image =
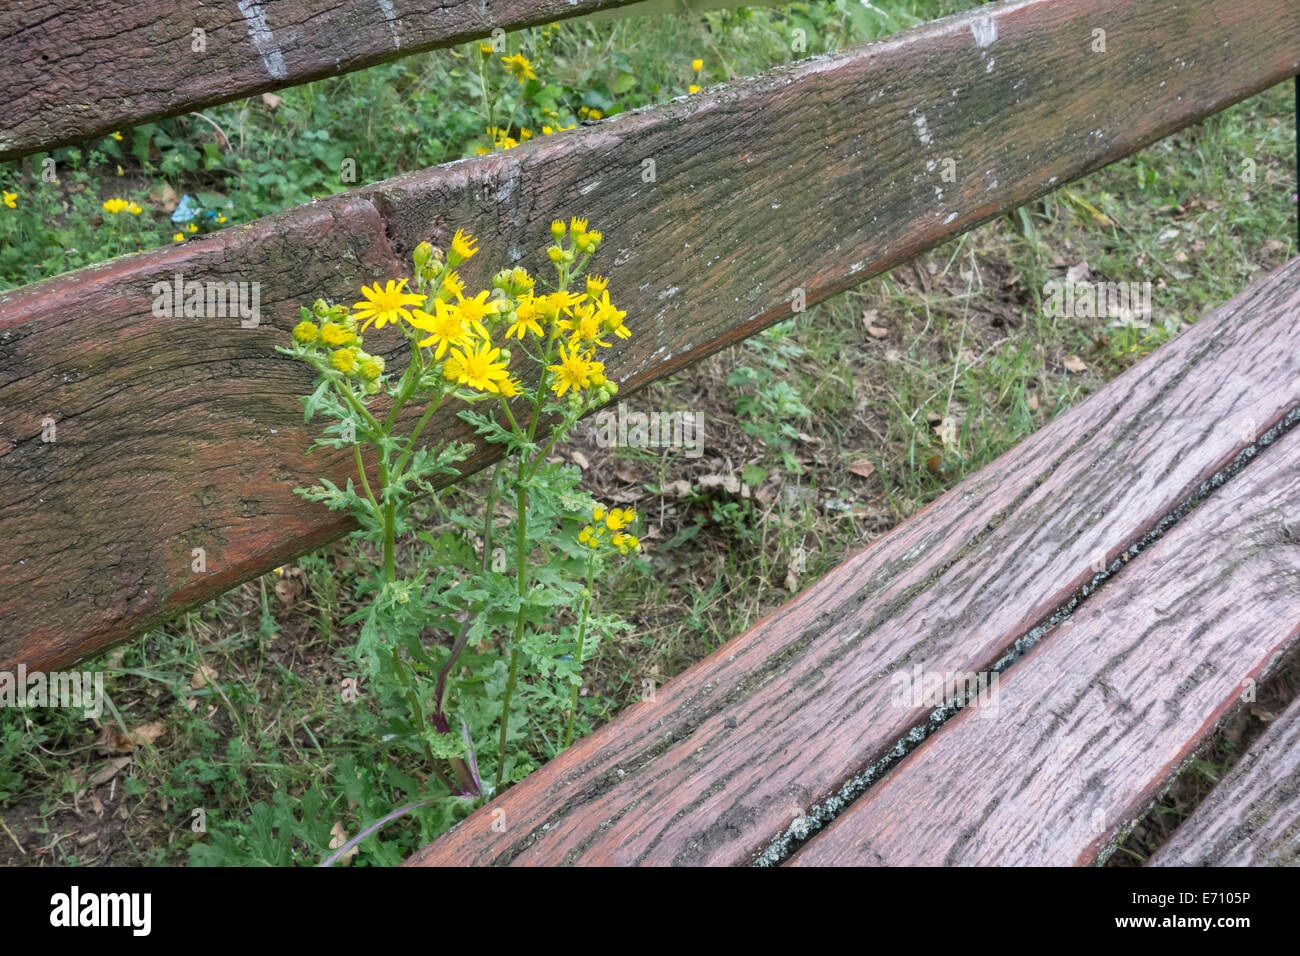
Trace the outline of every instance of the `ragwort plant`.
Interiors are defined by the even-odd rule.
[[[579,489],[580,471],[549,456],[581,416],[618,393],[597,357],[600,349],[629,336],[624,313],[611,302],[606,279],[586,271],[602,235],[577,218],[552,224],[555,283],[544,283],[518,267],[497,272],[489,289],[471,293],[455,268],[478,252],[474,239],[457,230],[447,254],[423,242],[413,251],[413,277],[362,288],[363,300],[350,307],[318,300],[293,330],[291,347],[279,349],[316,369],[316,387],[304,400],[307,421],[320,414],[331,420],[317,444],[352,451],[358,478],[341,487],[327,480],[297,493],[357,518],[357,535],[380,555],[374,574],[358,586],[363,605],[347,622],[360,625],[355,657],[364,688],[388,721],[390,745],[415,750],[429,767],[428,797],[385,818],[440,799],[457,800],[467,810],[533,770],[536,760],[562,750],[585,725],[579,704],[582,668],[601,640],[627,624],[594,612],[594,588],[608,559],[639,550],[633,509],[605,508]],[[437,410],[453,407],[484,441],[504,446],[479,515],[451,512],[447,533],[416,529],[411,506],[464,463],[474,446],[454,440],[422,441]],[[362,340],[395,331],[409,341],[409,363],[396,375]],[[412,530],[418,554],[412,573],[399,577],[395,557],[397,538]],[[536,369],[536,385],[525,386],[510,365],[514,348]]]

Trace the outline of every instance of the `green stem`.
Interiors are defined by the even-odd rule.
[[[585,636],[593,597],[595,554],[594,553],[589,557],[587,584],[587,595],[584,602],[580,624],[576,659],[580,668],[584,661]],[[579,687],[576,682],[572,688],[571,705],[567,723],[564,745],[565,750],[570,746],[578,700]]]

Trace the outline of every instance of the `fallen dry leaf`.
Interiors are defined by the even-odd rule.
[[[1037,395],[1034,393],[1030,393],[1027,397],[1027,406],[1032,411],[1038,410],[1039,406],[1039,401]]]
[[[202,665],[195,670],[190,682],[190,687],[194,689],[198,689],[216,681],[218,674],[216,669],[208,665]]]
[[[337,850],[345,844],[349,838],[340,820],[331,827],[331,839],[328,848]],[[359,852],[359,846],[353,846],[339,857],[336,862],[342,865],[347,865]]]
[[[105,766],[89,777],[86,783],[88,787],[97,787],[108,782],[118,774],[120,770],[131,762],[131,757],[127,756],[113,759],[107,762]]]
[[[273,111],[277,109],[283,103],[283,98],[272,92],[263,92],[261,96],[262,101],[267,108]]]
[[[849,467],[849,472],[863,478],[869,478],[875,473],[876,469],[875,464],[866,458],[854,461]]]
[[[581,452],[574,449],[571,453],[571,457],[573,461],[581,470],[585,471],[590,467],[590,463],[586,456]]]
[[[1081,373],[1088,369],[1087,365],[1079,356],[1071,354],[1065,358],[1063,363],[1066,370],[1073,373]]]

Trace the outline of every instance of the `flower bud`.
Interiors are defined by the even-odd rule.
[[[548,256],[553,263],[559,263],[565,259],[565,252],[558,246],[552,246],[547,249]]]
[[[418,244],[413,253],[413,260],[416,270],[423,268],[429,261],[432,258],[433,248],[430,242],[425,241]]]
[[[313,303],[312,310],[317,317],[323,319],[329,318],[330,314],[329,306],[323,299],[319,298]]]
[[[611,395],[617,395],[619,390],[617,382],[613,381],[609,381],[606,383],[606,387]]]
[[[512,282],[512,271],[509,269],[502,269],[493,277],[492,282],[493,286],[504,291],[508,289]]]
[[[317,326],[312,322],[304,320],[295,326],[292,333],[293,340],[302,345],[308,345],[313,343],[317,340],[318,332]]]
[[[551,232],[554,239],[558,242],[564,237],[566,229],[565,224],[559,220],[554,220],[551,225]]]
[[[509,362],[511,358],[511,351],[506,348],[500,349],[498,357],[500,361]]]
[[[575,261],[576,257],[576,252],[573,248],[562,251],[562,258],[567,263],[571,263]]]

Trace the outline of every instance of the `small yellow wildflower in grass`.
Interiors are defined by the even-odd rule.
[[[133,215],[139,215],[142,211],[142,207],[132,201],[125,207],[126,211]]]
[[[116,141],[122,141],[123,137],[120,131],[116,131],[112,133],[112,138]]]
[[[373,321],[377,329],[382,329],[388,322],[397,322],[400,318],[410,322],[411,314],[408,307],[422,305],[426,302],[426,295],[406,292],[402,289],[408,280],[404,278],[398,281],[389,280],[382,288],[377,281],[372,288],[362,287],[361,291],[366,300],[352,305],[358,320],[365,319],[360,330],[365,331]]]
[[[453,238],[451,245],[451,252],[456,258],[452,263],[453,265],[472,257],[478,249],[474,244],[476,241],[473,236],[469,235],[458,229]]]
[[[691,66],[692,70],[697,73],[701,71],[703,67],[703,59],[697,58],[692,61]]]
[[[701,87],[695,84],[691,84],[688,88],[688,93],[693,95],[701,91]]]
[[[356,338],[355,334],[343,326],[333,322],[326,322],[320,328],[319,333],[321,341],[328,346],[335,347],[351,344]]]
[[[113,198],[106,201],[102,204],[102,208],[109,213],[115,215],[127,209],[129,204],[126,200],[118,198]]]
[[[357,370],[358,362],[356,353],[351,348],[342,348],[332,353],[330,361],[333,367],[340,372],[346,375],[351,375]]]
[[[613,508],[608,513],[604,519],[607,528],[612,531],[619,531],[633,523],[637,516],[634,509]]]
[[[441,360],[449,347],[465,345],[470,337],[461,319],[457,309],[442,300],[434,300],[434,315],[418,309],[414,311],[411,324],[415,327],[429,333],[429,336],[418,343],[422,348],[436,343],[435,360]]]
[[[12,209],[16,209],[17,207],[16,199],[18,194],[13,192],[3,191],[3,202],[5,206]]]
[[[172,236],[174,242],[185,242],[185,237],[183,233],[178,232]]]
[[[194,233],[198,232],[198,224],[191,223],[187,228],[190,233]]]
[[[116,165],[115,168],[117,176],[124,176],[124,170],[120,165]]]
[[[227,222],[227,217],[223,214],[219,213],[215,221],[219,224],[223,224]]]
[[[509,378],[505,361],[499,359],[501,349],[492,347],[490,343],[485,341],[469,348],[452,350],[452,359],[446,363],[448,367],[455,363],[458,373],[454,380],[459,384],[466,385],[476,390],[496,393],[500,392],[500,382]]]
[[[530,128],[521,128],[520,135],[520,142],[527,141],[532,138],[533,134]]]
[[[578,391],[589,386],[591,369],[590,364],[576,348],[566,354],[565,345],[559,345],[559,364],[547,366],[547,370],[555,373],[555,378],[550,387],[558,397],[562,397],[571,389]]]
[[[586,293],[588,298],[594,301],[599,297],[601,293],[606,291],[608,286],[608,279],[594,274],[589,274],[586,278]]]
[[[619,532],[612,537],[611,542],[620,553],[625,555],[633,551],[640,551],[640,540],[630,533],[623,532]]]
[[[522,84],[529,80],[536,78],[530,61],[520,53],[506,57],[502,57],[502,61],[506,66],[507,70]]]
[[[481,42],[479,45],[479,52],[485,59],[489,58],[493,55],[494,51],[493,47],[491,43]]]

